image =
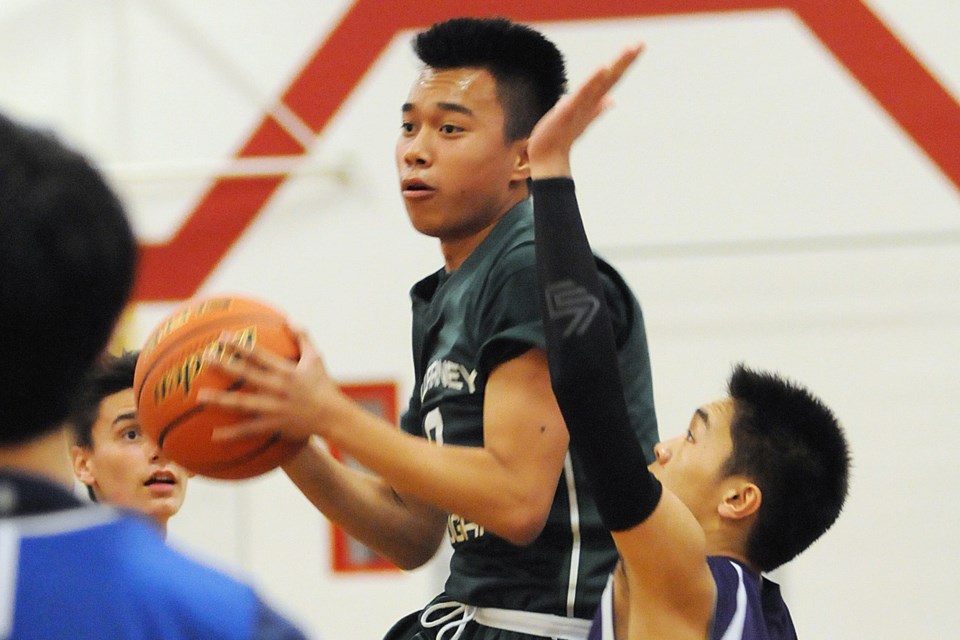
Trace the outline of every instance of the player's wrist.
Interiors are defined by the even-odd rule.
[[[531,178],[535,180],[559,177],[571,177],[572,173],[569,158],[562,156],[539,159],[535,162],[531,162]]]

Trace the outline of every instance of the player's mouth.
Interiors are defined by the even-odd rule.
[[[417,199],[428,197],[435,193],[435,189],[419,178],[407,178],[401,181],[401,191],[404,198]]]
[[[172,472],[165,470],[157,470],[144,482],[144,486],[151,488],[154,492],[165,493],[171,491],[177,483],[176,477]]]

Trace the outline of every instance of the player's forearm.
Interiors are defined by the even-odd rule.
[[[571,178],[553,178],[533,181],[537,265],[543,294],[541,298],[552,384],[570,434],[571,448],[583,461],[596,492],[599,509],[606,525],[613,530],[626,529],[645,519],[652,511],[660,497],[660,487],[643,465],[644,456],[630,425],[616,353],[616,345],[594,258],[582,224]]]
[[[344,407],[345,412],[337,427],[327,431],[327,439],[337,448],[380,477],[402,495],[411,495],[447,513],[455,514],[517,544],[527,544],[538,535],[546,520],[566,450],[566,435],[559,426],[562,441],[511,448],[498,449],[496,444],[483,447],[447,445],[441,447],[424,439],[401,432],[378,417],[357,407]],[[539,423],[515,424],[515,431],[545,441]],[[499,436],[490,436],[496,442]]]
[[[282,468],[309,501],[328,518],[353,537],[402,568],[411,569],[421,566],[433,556],[442,538],[446,516],[439,512],[432,513],[422,507],[413,510],[410,504],[406,503],[381,479],[346,465],[335,459],[314,441]]]

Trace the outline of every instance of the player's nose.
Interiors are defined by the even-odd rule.
[[[165,461],[166,458],[159,444],[158,444],[152,440],[147,440],[146,445],[148,448],[149,456],[151,461]]]
[[[405,164],[409,166],[418,165],[426,165],[430,163],[429,143],[427,139],[427,134],[425,128],[421,128],[415,135],[406,140],[402,152],[402,158]]]
[[[662,465],[669,461],[672,453],[669,447],[663,442],[658,442],[654,447],[655,459],[657,463]]]

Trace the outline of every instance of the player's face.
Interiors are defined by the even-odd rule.
[[[716,513],[722,491],[721,483],[723,466],[732,452],[731,424],[734,414],[733,399],[725,398],[696,409],[685,433],[676,438],[658,443],[655,448],[656,460],[649,467],[652,473],[673,493],[679,497],[701,523],[705,522],[705,518]]]
[[[525,181],[529,173],[525,156],[526,140],[507,143],[504,136],[504,111],[497,97],[496,81],[488,71],[476,68],[426,69],[417,78],[403,107],[401,132],[396,147],[396,159],[403,198],[413,226],[422,233],[438,238],[443,242],[454,242],[486,231],[510,208],[526,195]]]
[[[142,432],[136,415],[133,389],[126,389],[106,397],[101,401],[99,413],[92,429],[92,448],[73,447],[76,474],[79,479],[93,488],[99,500],[145,513],[162,525],[179,510],[185,497],[188,475],[184,469],[166,459],[156,444]]]

